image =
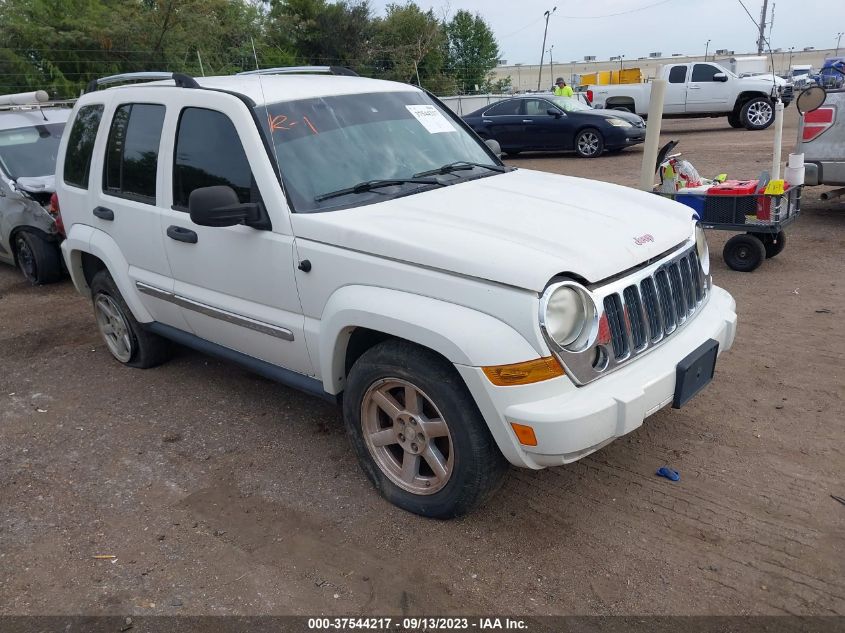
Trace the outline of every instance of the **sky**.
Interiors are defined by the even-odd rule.
[[[601,61],[620,54],[632,60],[656,51],[668,56],[674,53],[690,55],[704,54],[707,40],[711,40],[709,50],[726,49],[739,53],[756,52],[757,31],[738,0],[600,0],[578,3],[567,0],[415,0],[423,9],[432,8],[438,16],[451,15],[462,9],[480,13],[492,28],[497,38],[502,57],[509,63],[538,63],[543,41],[544,12],[558,6],[549,21],[549,32],[546,49],[553,45],[553,58],[562,62],[580,60],[586,55],[595,55]],[[845,31],[845,3],[841,0],[774,0],[774,21],[770,39],[772,49],[795,47],[835,48],[837,32]],[[759,21],[763,0],[743,0],[750,13]],[[372,0],[371,5],[376,12],[382,13],[385,5],[394,0]]]

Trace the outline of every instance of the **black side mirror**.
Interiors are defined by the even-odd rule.
[[[557,119],[561,118],[563,115],[562,111],[555,108],[550,108],[546,111],[549,116],[552,116]]]
[[[260,203],[240,203],[236,193],[231,187],[223,185],[198,188],[190,193],[188,206],[191,219],[196,225],[215,227],[223,227],[244,224],[259,229],[270,229],[270,224],[265,211]]]

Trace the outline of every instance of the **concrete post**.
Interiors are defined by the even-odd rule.
[[[655,164],[658,154],[663,111],[667,81],[663,79],[656,79],[651,82],[651,91],[646,136],[645,140],[639,185],[640,190],[651,191],[653,187],[655,174]]]

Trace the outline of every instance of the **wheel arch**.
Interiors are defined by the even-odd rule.
[[[770,97],[765,93],[758,91],[744,91],[739,94],[735,103],[734,107],[734,111],[739,112],[743,105],[747,102],[754,98],[761,97],[769,99]]]
[[[492,316],[459,305],[396,290],[366,286],[347,286],[335,292],[326,304],[320,323],[319,342],[319,365],[325,391],[333,395],[343,391],[348,370],[366,350],[388,338],[401,339],[424,347],[440,355],[453,364],[480,366],[514,363],[539,358],[540,354],[514,329]]]
[[[636,103],[634,98],[621,96],[619,97],[611,97],[605,100],[604,107],[608,109],[611,108],[621,106],[630,108],[632,112],[636,112]]]

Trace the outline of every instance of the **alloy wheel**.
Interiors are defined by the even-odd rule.
[[[380,470],[395,484],[406,491],[420,495],[430,495],[440,490],[448,483],[454,468],[454,448],[447,422],[429,396],[418,387],[407,381],[396,378],[386,378],[377,381],[370,386],[362,399],[361,424],[365,444]]]
[[[105,294],[99,294],[95,300],[94,304],[96,320],[101,334],[110,351],[115,358],[123,363],[128,363],[132,355],[132,344],[129,326],[121,310],[112,297]]]
[[[773,110],[770,104],[763,101],[751,104],[746,113],[746,118],[753,126],[757,127],[766,125],[773,115]]]
[[[578,139],[578,146],[579,152],[586,156],[591,156],[597,152],[599,147],[599,140],[597,135],[592,132],[585,132],[580,135]]]

